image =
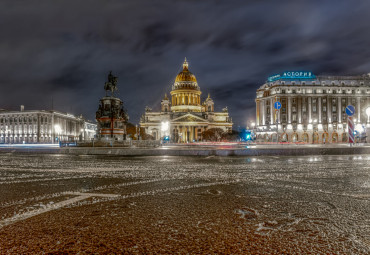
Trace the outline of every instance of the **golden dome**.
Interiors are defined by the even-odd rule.
[[[191,73],[188,69],[188,63],[185,57],[185,60],[183,64],[183,71],[179,73],[176,77],[175,82],[197,82],[195,75]]]

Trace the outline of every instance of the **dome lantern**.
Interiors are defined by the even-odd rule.
[[[195,75],[190,72],[188,68],[189,65],[186,58],[185,59],[183,65],[183,70],[177,75],[175,80],[175,84],[179,82],[190,82],[194,83],[195,87],[197,87],[196,81],[197,82]]]

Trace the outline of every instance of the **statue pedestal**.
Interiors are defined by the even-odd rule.
[[[125,139],[126,129],[126,124],[128,119],[126,113],[122,108],[123,102],[119,98],[111,97],[105,97],[100,100],[100,105],[96,117],[98,124],[98,132],[100,140],[105,141],[121,141]]]

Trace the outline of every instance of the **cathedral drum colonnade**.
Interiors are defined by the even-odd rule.
[[[356,112],[354,116],[355,128],[358,133],[363,135],[370,122],[365,110],[370,108],[370,74],[358,76],[316,76],[310,72],[283,72],[285,73],[272,76],[256,91],[256,119],[257,137],[259,141],[270,142],[276,142],[276,134],[280,142],[328,143],[333,143],[348,142],[348,136],[347,117],[345,111],[346,106],[353,105]],[[275,102],[281,102],[281,108],[278,112],[274,107]]]
[[[183,69],[176,77],[170,93],[171,101],[166,94],[161,103],[161,108],[160,112],[153,112],[151,108],[146,107],[145,112],[141,118],[140,125],[145,129],[147,133],[153,136],[155,140],[164,139],[169,139],[174,142],[190,142],[202,140],[202,132],[208,129],[215,128],[220,128],[226,132],[231,132],[232,128],[232,122],[226,106],[222,112],[214,112],[214,103],[209,94],[202,104],[201,94],[202,94],[196,78],[189,70],[189,65],[186,59],[183,64]]]

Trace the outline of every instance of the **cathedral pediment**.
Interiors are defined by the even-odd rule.
[[[202,118],[189,113],[187,114],[186,114],[182,116],[176,118],[170,121],[173,122],[206,122],[208,121]]]

